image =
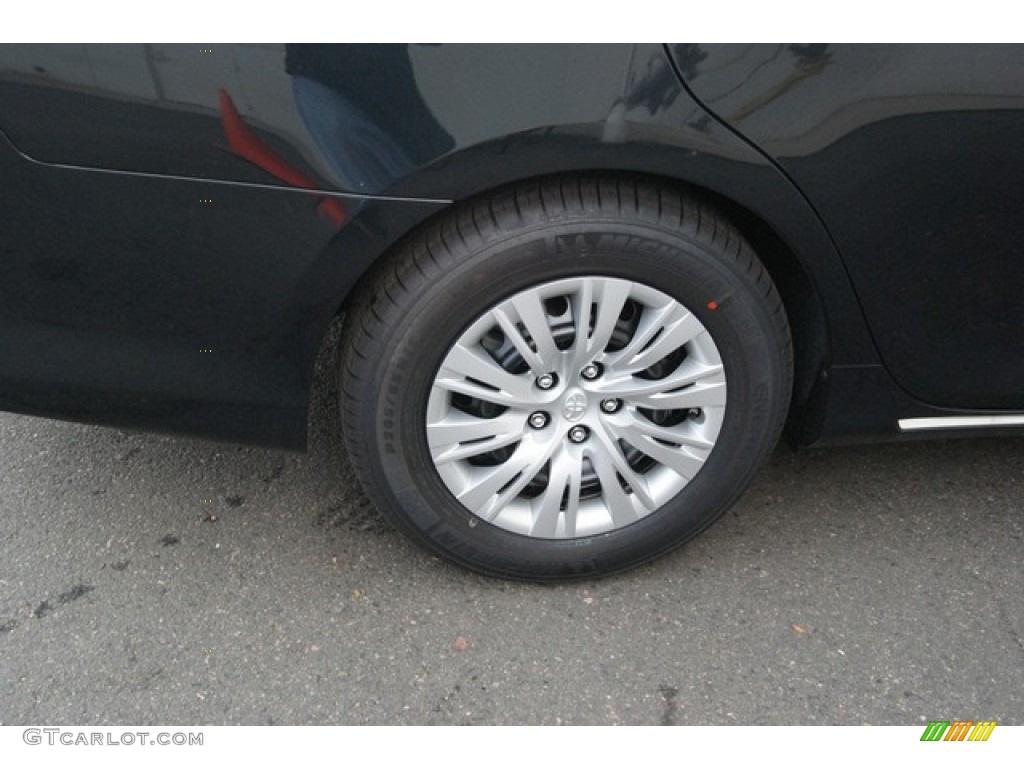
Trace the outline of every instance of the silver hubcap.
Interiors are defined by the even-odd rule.
[[[533,287],[502,301],[470,325],[450,349],[435,376],[427,407],[426,432],[430,453],[440,477],[458,501],[475,515],[506,530],[539,538],[569,538],[593,535],[625,527],[664,506],[692,480],[710,455],[720,431],[726,405],[726,383],[721,357],[710,335],[695,316],[674,299],[649,286],[616,278],[587,277],[560,280]],[[547,390],[536,384],[554,382]]]

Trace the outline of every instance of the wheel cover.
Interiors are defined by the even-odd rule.
[[[726,379],[721,356],[709,332],[693,313],[667,294],[644,284],[612,277],[590,276],[546,282],[504,299],[474,321],[453,343],[434,377],[427,405],[425,438],[438,475],[456,499],[475,516],[508,531],[544,539],[579,538],[621,529],[662,508],[694,478],[710,456],[721,429],[726,405]]]

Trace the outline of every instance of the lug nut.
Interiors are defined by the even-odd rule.
[[[615,413],[621,408],[621,401],[617,399],[606,399],[601,402],[601,410],[606,413]]]
[[[548,414],[542,411],[538,411],[531,414],[528,419],[528,422],[531,427],[535,429],[542,429],[548,424],[549,420]]]
[[[581,377],[586,380],[592,380],[598,378],[601,373],[601,367],[597,364],[589,364],[582,369],[580,373]]]
[[[583,426],[575,426],[569,430],[568,436],[571,441],[575,443],[581,443],[585,441],[589,434],[589,430]]]
[[[539,389],[548,390],[555,386],[558,377],[551,373],[545,373],[536,378],[536,385]]]

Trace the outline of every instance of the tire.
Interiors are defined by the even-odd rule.
[[[622,178],[563,178],[523,185],[453,210],[393,252],[363,287],[359,303],[351,309],[341,373],[342,424],[353,466],[374,503],[415,540],[446,559],[483,573],[506,578],[545,580],[592,576],[626,569],[660,556],[703,531],[736,500],[776,444],[789,404],[792,375],[791,342],[782,302],[767,273],[738,232],[708,206],[667,186]]]

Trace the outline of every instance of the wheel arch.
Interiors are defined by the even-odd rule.
[[[813,442],[824,414],[824,405],[815,386],[833,359],[832,340],[823,296],[810,261],[760,214],[730,195],[680,176],[643,170],[627,170],[616,167],[592,167],[518,177],[489,185],[482,184],[448,206],[433,211],[399,232],[375,258],[365,264],[336,307],[335,316],[343,315],[382,263],[406,241],[415,238],[444,219],[458,215],[460,211],[511,188],[568,178],[607,177],[636,180],[669,187],[706,203],[731,222],[751,245],[778,289],[788,316],[794,345],[794,390],[785,432],[788,441],[794,445]]]

